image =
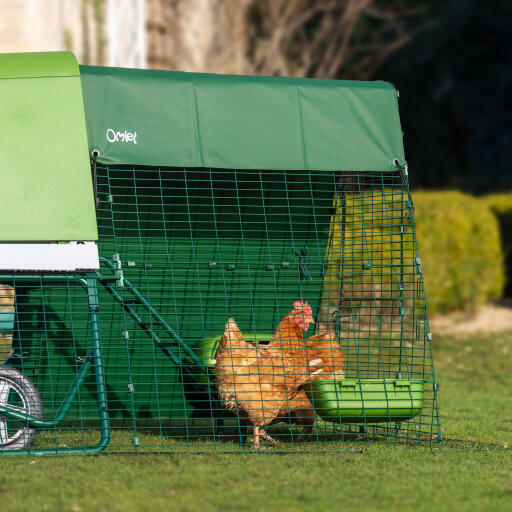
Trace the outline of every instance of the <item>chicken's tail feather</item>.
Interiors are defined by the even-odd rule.
[[[236,348],[241,346],[246,343],[243,339],[243,336],[238,326],[233,318],[229,318],[225,326],[225,330],[223,336],[219,345],[219,348]]]

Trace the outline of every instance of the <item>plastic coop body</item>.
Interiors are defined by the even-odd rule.
[[[0,268],[7,270],[32,270],[65,271],[100,268],[95,243],[98,237],[93,193],[79,68],[72,54],[55,53],[46,55],[30,54],[0,55],[0,152],[2,156],[1,174],[3,199],[0,209],[0,230],[2,243],[0,247]],[[76,245],[77,241],[89,243]]]

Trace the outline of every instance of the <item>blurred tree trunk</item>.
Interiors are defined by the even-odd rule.
[[[242,73],[251,71],[247,66],[247,9],[252,0],[147,0],[148,38],[148,67],[155,68],[191,71],[233,73]]]

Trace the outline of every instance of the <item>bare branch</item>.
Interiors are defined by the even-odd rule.
[[[148,9],[153,13],[148,24],[149,58],[152,66],[180,69],[237,73],[307,76],[330,78],[345,76],[352,78],[371,78],[386,59],[435,23],[428,19],[429,3],[424,0],[413,6],[403,0],[218,0],[206,2],[202,0],[148,0]]]

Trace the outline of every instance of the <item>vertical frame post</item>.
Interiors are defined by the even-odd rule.
[[[97,446],[97,451],[101,451],[106,448],[110,440],[110,431],[104,370],[100,338],[99,319],[99,306],[97,282],[93,274],[87,274],[86,278],[89,307],[89,311],[91,326],[93,365],[94,363],[96,385],[100,423],[100,440]]]

